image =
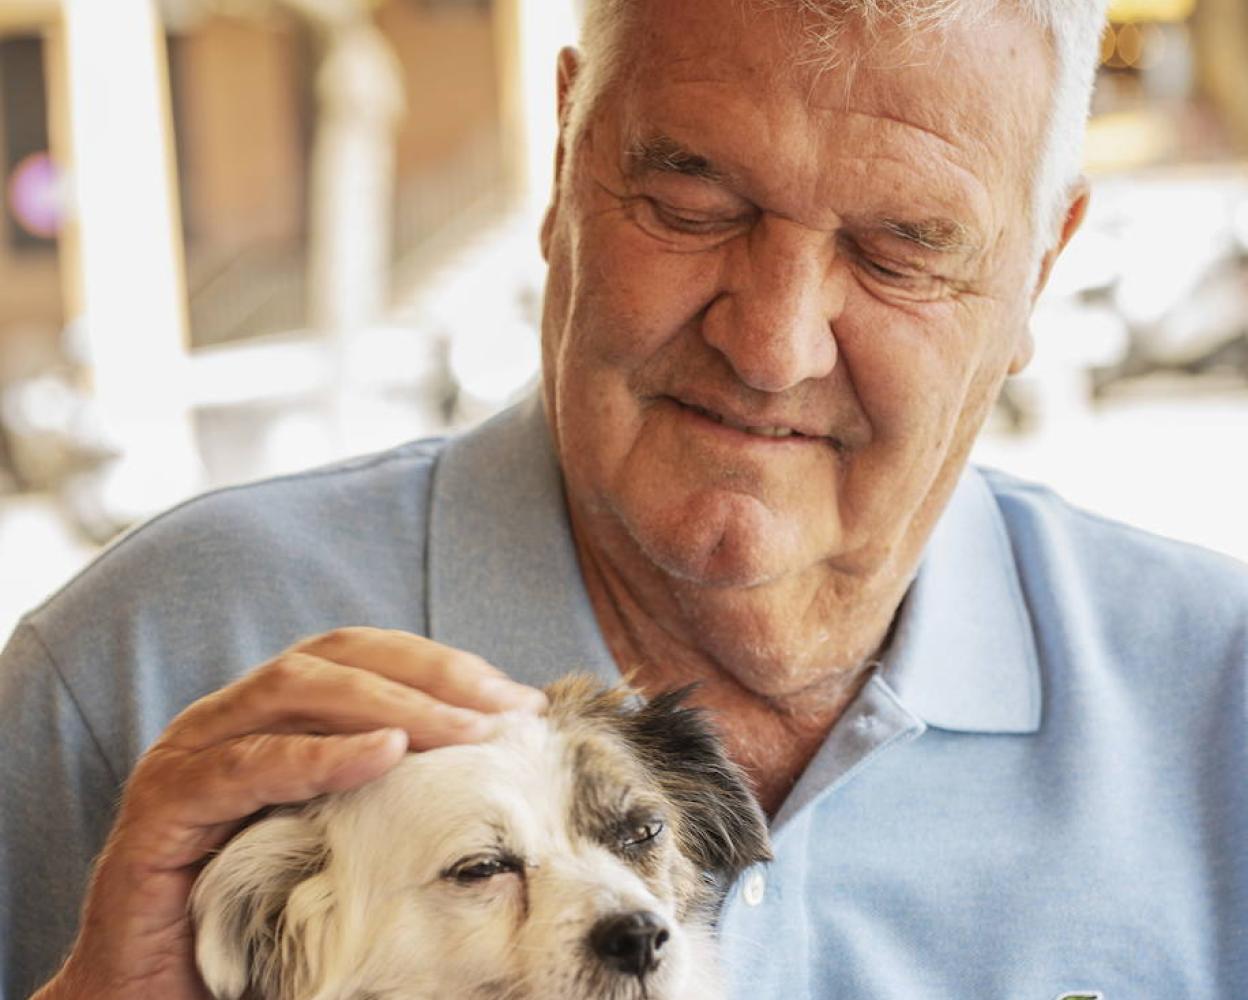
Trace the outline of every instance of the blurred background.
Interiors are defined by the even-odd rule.
[[[475,422],[513,399],[536,376],[542,268],[535,238],[553,161],[555,52],[576,36],[570,0],[0,0],[0,643],[23,610],[45,597],[118,531],[199,490],[303,467]],[[1082,506],[1248,560],[1248,0],[1116,0],[1105,37],[1086,162],[1095,190],[1089,223],[1061,261],[1035,317],[1038,352],[1032,367],[1006,389],[976,459],[1051,484]]]

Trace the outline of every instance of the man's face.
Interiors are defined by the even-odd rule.
[[[1050,75],[1042,39],[1015,22],[990,22],[903,50],[885,40],[856,61],[802,66],[791,14],[720,0],[646,1],[629,50],[635,63],[605,94],[556,191],[543,242],[550,269],[543,329],[545,393],[579,539],[620,559],[633,559],[675,583],[725,588],[908,574],[1007,372],[1025,365],[1031,350],[1026,324],[1036,283],[1025,169],[1037,151]],[[850,31],[842,55],[855,51]]]

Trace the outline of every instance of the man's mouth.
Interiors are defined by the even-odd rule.
[[[686,402],[679,404],[690,410],[717,423],[748,434],[769,438],[803,438],[808,436],[788,426],[778,425],[755,425],[744,423],[694,404]]]

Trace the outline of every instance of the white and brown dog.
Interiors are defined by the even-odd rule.
[[[410,755],[388,775],[358,790],[271,813],[231,841],[201,874],[192,897],[199,967],[214,997],[295,1000],[707,1000],[718,996],[713,927],[725,890],[743,868],[769,857],[765,822],[739,770],[726,758],[703,713],[682,704],[683,692],[664,695],[639,708],[624,691],[604,691],[583,677],[552,685],[545,717],[505,716],[493,740]]]

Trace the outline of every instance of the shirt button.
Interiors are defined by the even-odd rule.
[[[758,906],[764,898],[766,886],[765,877],[761,871],[756,870],[749,873],[743,885],[742,898],[747,905],[753,907]]]

